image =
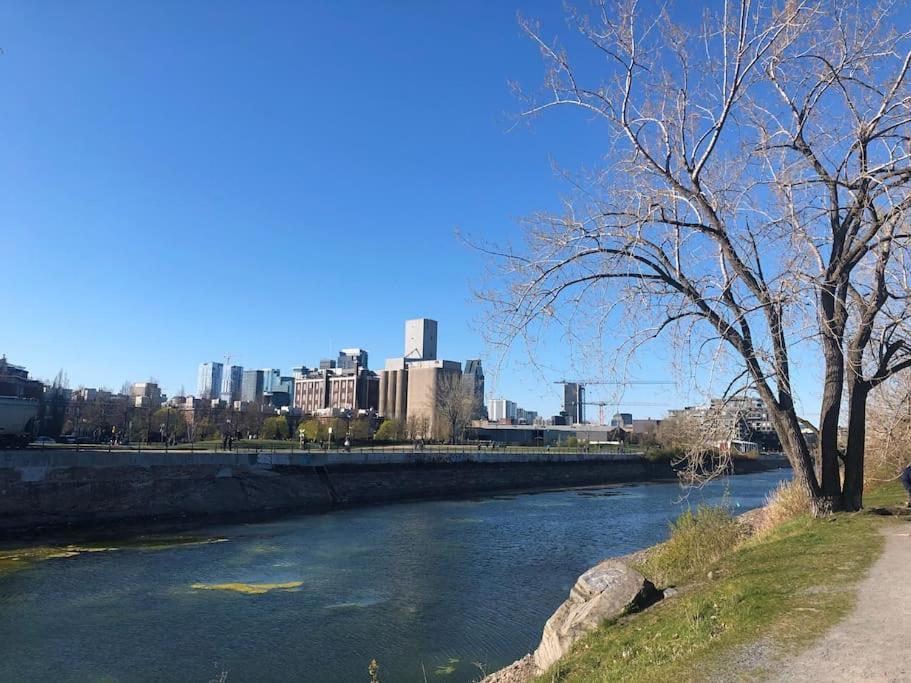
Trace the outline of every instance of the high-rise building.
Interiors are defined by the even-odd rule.
[[[491,399],[489,406],[489,421],[496,422],[503,420],[515,420],[517,417],[517,403],[506,399]]]
[[[227,403],[231,403],[241,400],[241,390],[244,370],[242,366],[232,365],[226,365],[223,370],[223,375],[221,393],[221,399]]]
[[[349,348],[343,349],[339,352],[337,364],[337,368],[343,370],[351,370],[359,368],[368,369],[368,351],[358,348]]]
[[[197,392],[197,397],[208,399],[214,399],[218,398],[222,388],[223,368],[223,364],[219,362],[204,362],[199,365],[198,373]]]
[[[572,383],[568,382],[564,384],[564,396],[563,409],[566,415],[569,424],[584,424],[584,410],[585,392],[584,385],[577,383]]]
[[[292,401],[294,391],[293,386],[293,378],[289,377],[283,377],[280,370],[275,368],[262,369],[263,378],[262,401],[263,405],[269,405],[275,408],[290,406]]]
[[[332,359],[321,359],[319,363],[319,370],[328,370],[336,368],[336,360]]]
[[[246,403],[260,403],[263,397],[264,377],[264,370],[248,370],[243,372],[241,394],[241,400]]]
[[[272,368],[262,369],[263,377],[263,393],[270,393],[280,390],[281,377],[281,373],[279,369]]]
[[[463,385],[467,391],[471,391],[474,402],[474,407],[472,419],[483,419],[486,415],[486,409],[484,405],[485,385],[485,379],[480,359],[468,359],[465,364],[465,368],[462,377]]]
[[[435,320],[424,318],[406,320],[405,327],[405,340],[404,357],[409,360],[437,360],[437,340],[438,324]]]

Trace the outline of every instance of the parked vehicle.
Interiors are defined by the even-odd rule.
[[[57,443],[55,439],[51,437],[45,436],[39,436],[31,443],[34,445],[48,445]]]
[[[39,407],[38,400],[4,396],[0,396],[0,448],[25,447],[32,439],[36,419]]]

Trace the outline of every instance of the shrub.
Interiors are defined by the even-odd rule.
[[[261,432],[264,439],[280,440],[287,440],[290,436],[290,429],[286,416],[274,416],[266,419],[263,424]]]
[[[805,489],[793,480],[780,483],[778,487],[766,497],[766,503],[757,518],[756,529],[757,534],[765,534],[782,524],[801,515],[807,514],[810,510],[810,500]]]
[[[644,454],[645,458],[653,462],[666,461],[670,462],[682,459],[686,455],[684,450],[677,448],[658,447],[647,449]]]
[[[387,419],[382,423],[374,434],[374,438],[379,441],[397,441],[404,439],[404,428],[400,421],[392,419]]]
[[[684,581],[705,570],[734,549],[746,535],[746,528],[735,519],[727,508],[706,506],[701,504],[694,510],[688,510],[670,524],[670,539],[653,549],[641,565],[641,570],[658,586],[674,585]]]

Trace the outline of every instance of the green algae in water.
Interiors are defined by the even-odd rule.
[[[180,547],[226,542],[228,538],[170,537],[155,537],[147,538],[142,537],[114,543],[89,543],[46,546],[35,546],[0,550],[0,577],[30,568],[37,563],[49,560],[74,558],[83,554],[132,550],[137,551],[156,551]]]
[[[288,592],[293,591],[303,585],[303,581],[292,581],[281,583],[263,583],[257,584],[236,582],[232,583],[211,584],[199,583],[193,583],[190,587],[196,590],[211,590],[235,592],[248,595],[258,595],[267,593],[276,590],[280,590]]]
[[[455,672],[460,659],[458,658],[450,658],[447,664],[443,665],[437,666],[434,672],[435,676],[448,676]]]

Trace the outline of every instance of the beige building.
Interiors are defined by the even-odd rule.
[[[407,417],[407,402],[408,382],[406,362],[403,358],[387,360],[386,369],[379,372],[379,400],[378,413],[389,419],[394,419],[404,422]]]
[[[453,361],[429,360],[408,363],[407,378],[408,383],[407,398],[406,422],[419,426],[425,437],[433,437],[438,435],[438,400],[441,383],[448,381],[459,381],[461,377],[461,364]]]
[[[437,408],[440,385],[447,381],[458,381],[462,374],[461,363],[437,359],[437,322],[426,318],[405,321],[404,356],[387,360],[385,369],[379,372],[379,401],[378,414],[386,418],[398,420],[426,438],[434,437],[438,430]]]
[[[406,320],[405,327],[405,336],[404,357],[409,360],[437,360],[437,344],[438,324],[435,320],[424,318]]]

